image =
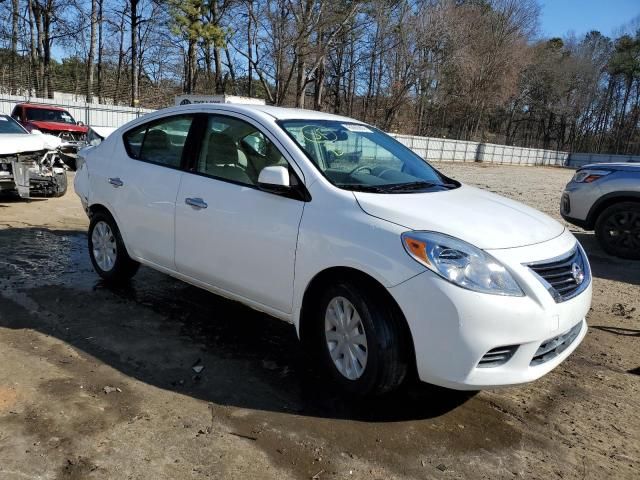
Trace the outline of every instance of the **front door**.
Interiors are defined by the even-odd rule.
[[[239,118],[209,114],[199,150],[191,167],[192,173],[184,173],[176,203],[176,264],[178,271],[195,279],[285,313],[291,313],[295,256],[298,229],[304,206],[303,201],[260,190],[256,185],[260,170],[266,166],[275,165],[288,166],[287,162],[268,137],[255,126]]]

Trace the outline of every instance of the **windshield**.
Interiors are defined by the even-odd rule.
[[[458,186],[438,172],[413,152],[387,134],[368,126],[331,120],[287,120],[279,122],[280,126],[293,138],[329,181],[340,188],[381,193],[415,192],[453,188]]]
[[[28,133],[23,127],[16,122],[10,116],[0,115],[0,134],[24,134]]]
[[[67,111],[63,110],[44,109],[34,108],[26,108],[26,116],[28,120],[37,121],[55,122],[60,123],[73,124],[77,124],[73,118]]]

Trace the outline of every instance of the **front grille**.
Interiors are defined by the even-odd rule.
[[[530,363],[531,366],[539,365],[548,361],[558,356],[574,342],[580,333],[582,326],[582,321],[568,331],[558,336],[543,342],[538,349]]]
[[[498,347],[491,350],[486,353],[479,362],[478,365],[479,368],[487,368],[494,367],[502,365],[508,361],[514,354],[518,347],[518,345],[514,345],[512,346],[508,346]]]
[[[581,247],[578,246],[568,254],[558,259],[542,262],[533,263],[527,265],[534,273],[547,289],[557,303],[560,303],[576,296],[584,290],[589,284],[591,279],[590,268]]]

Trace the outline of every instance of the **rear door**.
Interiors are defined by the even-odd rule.
[[[184,174],[176,204],[176,264],[178,271],[200,281],[285,313],[291,313],[294,268],[298,229],[304,204],[302,200],[263,191],[257,187],[257,179],[261,169],[269,165],[290,166],[271,137],[248,119],[225,115],[208,115],[200,146],[190,166],[191,171]],[[294,184],[298,181],[293,169],[289,168]]]
[[[174,252],[174,223],[176,199],[181,178],[183,161],[187,147],[187,141],[194,122],[194,115],[173,115],[134,128],[123,135],[124,152],[115,155],[113,168],[105,179],[112,191],[112,202],[119,228],[122,232],[129,254],[135,257],[165,268],[175,270]]]

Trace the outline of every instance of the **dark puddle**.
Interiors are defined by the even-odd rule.
[[[375,400],[350,399],[333,390],[307,364],[298,343],[293,326],[143,267],[127,288],[110,289],[101,283],[91,267],[86,249],[86,235],[82,232],[58,232],[39,229],[0,230],[0,250],[4,251],[0,265],[0,303],[4,297],[40,314],[3,322],[9,328],[31,328],[56,337],[97,358],[127,375],[149,384],[205,400],[228,412],[237,408],[250,410],[249,415],[241,417],[228,416],[227,420],[252,437],[257,424],[322,439],[340,449],[380,460],[393,455],[418,454],[431,447],[456,451],[492,451],[518,444],[522,434],[512,421],[504,421],[505,411],[474,395],[450,391],[412,382],[395,394]],[[264,445],[269,452],[272,446],[288,437],[281,435]],[[206,367],[199,375],[192,370],[195,362]]]

